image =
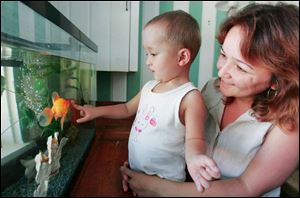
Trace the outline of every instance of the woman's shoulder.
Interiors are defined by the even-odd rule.
[[[206,82],[206,83],[202,89],[202,91],[201,89],[202,94],[219,93],[220,92],[218,88],[216,87],[218,87],[219,79],[215,77],[212,78]]]
[[[209,108],[216,105],[217,104],[221,101],[222,95],[218,88],[217,89],[218,80],[219,82],[218,78],[211,78],[204,86],[201,91],[202,94],[206,104],[207,108]]]

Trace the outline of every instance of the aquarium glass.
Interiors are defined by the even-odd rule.
[[[41,114],[46,107],[51,108],[53,105],[53,93],[57,93],[62,98],[68,101],[73,100],[78,103],[83,104],[90,104],[92,101],[93,92],[92,88],[96,82],[95,61],[96,63],[96,53],[84,44],[19,1],[1,1],[1,164],[13,158],[25,149],[31,147],[37,146],[37,141],[41,139],[46,139],[58,130],[60,138],[66,135],[72,123],[72,108],[69,108],[67,113],[64,118],[63,129],[61,129],[61,122],[62,116],[56,114],[57,119],[53,118],[51,122],[46,126],[41,126]]]

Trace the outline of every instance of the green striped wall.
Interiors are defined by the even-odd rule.
[[[159,13],[161,14],[165,12],[172,11],[173,9],[173,1],[160,1]]]
[[[97,100],[100,101],[111,101],[111,72],[101,71],[102,72],[97,72]]]
[[[202,1],[191,1],[190,3],[189,12],[197,21],[199,25],[200,28],[201,26],[202,8]],[[200,53],[200,49],[199,52],[191,66],[190,71],[190,79],[196,87],[198,84],[199,65]],[[201,32],[201,27],[200,30]]]
[[[216,67],[217,63],[218,57],[219,56],[220,46],[216,38],[215,42],[214,53],[214,57],[213,72],[213,76],[216,77],[218,73],[217,66]],[[219,29],[220,25],[223,23],[227,16],[227,12],[225,11],[217,11],[216,20],[216,28],[215,35],[217,36]]]

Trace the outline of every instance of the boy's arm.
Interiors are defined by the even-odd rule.
[[[209,180],[220,177],[220,173],[214,161],[206,155],[206,146],[204,128],[205,121],[206,115],[206,109],[203,98],[201,94],[198,90],[193,90],[186,95],[183,99],[181,105],[181,120],[184,122],[186,130],[186,137],[185,154],[187,166],[190,174],[196,184],[196,186],[199,191],[203,191],[204,189],[209,187],[208,179]]]
[[[185,138],[186,142],[185,151],[187,160],[194,155],[205,154],[206,150],[206,146],[204,130],[204,126],[206,114],[206,109],[203,98],[201,94],[198,90],[191,91],[184,97],[180,106],[180,116],[181,120],[185,126],[186,130]]]
[[[127,103],[117,104],[118,105],[102,106],[96,108],[99,108],[99,116],[106,118],[110,118],[117,119],[126,118],[131,116],[135,114],[137,111],[138,106],[140,98],[140,91],[138,94],[129,101]]]
[[[88,105],[83,106],[77,105],[73,103],[74,108],[75,108],[80,111],[80,116],[84,116],[76,121],[79,123],[86,122],[86,121],[94,119],[98,117],[110,118],[117,119],[126,118],[131,116],[135,114],[137,110],[140,98],[140,91],[136,96],[126,103],[114,105],[107,106],[103,106],[95,107]]]

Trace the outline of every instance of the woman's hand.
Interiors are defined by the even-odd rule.
[[[124,189],[128,190],[128,184],[129,186],[133,192],[134,197],[135,196],[158,196],[156,188],[157,185],[158,187],[162,179],[156,176],[151,176],[133,171],[128,168],[128,163],[124,162],[123,166],[120,167],[121,173],[123,177],[123,179],[122,183],[124,191],[126,190]]]
[[[127,192],[129,187],[128,186],[128,175],[125,174],[121,171],[122,176],[123,180],[122,178],[122,183],[123,191],[126,192]],[[122,168],[123,167],[129,168],[127,167],[129,166],[127,161],[126,160],[123,164],[124,165],[120,167]]]

